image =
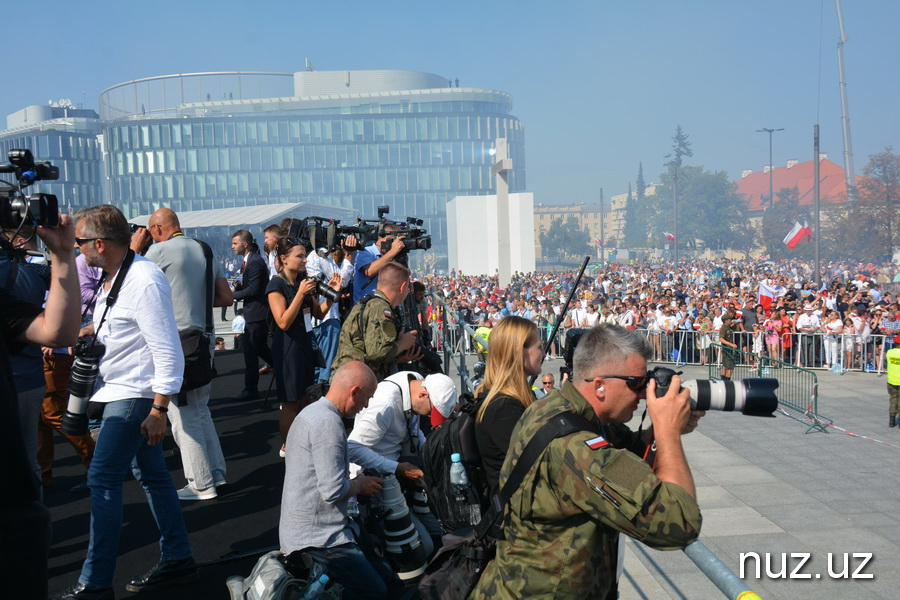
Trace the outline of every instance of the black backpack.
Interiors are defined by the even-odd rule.
[[[478,409],[483,401],[483,397],[475,398],[468,394],[463,394],[460,400],[460,411],[431,432],[421,450],[421,456],[423,461],[424,481],[432,514],[438,518],[445,532],[451,532],[471,525],[459,518],[453,504],[450,479],[451,454],[459,453],[470,482],[468,503],[473,504],[477,502],[481,507],[482,515],[490,503],[489,490],[475,436],[475,422]]]

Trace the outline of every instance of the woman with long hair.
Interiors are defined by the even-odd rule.
[[[275,377],[277,397],[281,407],[279,426],[281,436],[284,443],[294,418],[310,401],[305,389],[314,383],[316,362],[312,342],[312,327],[311,318],[324,319],[333,302],[327,298],[320,303],[316,294],[316,281],[306,277],[306,263],[307,251],[303,244],[288,238],[281,238],[277,245],[277,262],[281,264],[282,270],[271,279],[266,289],[269,304],[276,326],[273,337],[272,353],[275,363]],[[340,291],[340,275],[336,272],[327,285]]]
[[[491,495],[499,493],[499,473],[509,448],[513,429],[524,411],[535,399],[527,378],[540,374],[544,356],[540,335],[534,323],[516,316],[507,316],[491,332],[485,378],[476,390],[476,396],[482,400],[476,418],[475,435]]]

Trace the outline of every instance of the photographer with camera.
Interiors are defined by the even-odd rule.
[[[14,587],[17,598],[45,598],[47,594],[47,562],[50,544],[50,513],[39,500],[39,489],[31,469],[32,458],[26,453],[23,432],[19,427],[16,385],[11,371],[8,353],[27,342],[48,347],[67,347],[76,341],[79,323],[79,291],[74,260],[74,228],[69,215],[60,215],[57,226],[38,226],[35,232],[44,242],[50,253],[52,265],[49,290],[44,308],[16,299],[6,284],[0,285],[0,397],[0,408],[13,425],[0,438],[0,476],[6,487],[0,499],[0,577],[10,588]]]
[[[310,400],[306,389],[315,383],[315,359],[312,341],[312,318],[321,319],[326,316],[332,305],[332,299],[327,297],[321,303],[316,293],[318,284],[315,279],[309,278],[306,270],[307,260],[307,251],[302,241],[289,238],[281,238],[277,246],[277,258],[283,268],[267,285],[266,292],[270,309],[276,326],[272,348],[274,359],[277,397],[281,407],[279,427],[284,444],[292,423],[299,412],[308,405]],[[340,283],[340,275],[335,273],[328,283],[336,291]]]
[[[184,236],[176,212],[163,207],[153,213],[148,221],[147,230],[155,243],[146,253],[146,257],[160,267],[171,285],[176,324],[185,354],[205,363],[193,369],[199,379],[180,392],[179,401],[171,404],[168,416],[171,422],[173,436],[179,448],[187,485],[178,491],[180,500],[207,500],[217,497],[216,488],[226,483],[224,478],[226,469],[224,456],[208,406],[211,382],[199,385],[212,376],[209,348],[213,345],[214,329],[212,307],[226,307],[232,304],[233,296],[223,272],[210,247],[203,242]]]
[[[389,262],[381,269],[376,292],[362,299],[353,306],[341,329],[338,349],[332,368],[332,373],[345,363],[355,360],[362,361],[374,371],[379,382],[397,371],[396,363],[422,359],[423,353],[416,349],[417,331],[401,332],[395,310],[406,298],[409,292],[409,269],[397,262]]]
[[[90,543],[78,582],[56,598],[67,599],[89,598],[93,600],[114,597],[112,584],[123,518],[122,485],[130,469],[143,486],[160,533],[161,561],[146,573],[131,580],[126,589],[133,593],[197,579],[197,573],[175,487],[165,464],[161,443],[166,434],[170,398],[181,389],[184,358],[179,341],[169,281],[154,263],[130,250],[131,236],[129,225],[119,209],[107,204],[78,211],[75,242],[91,266],[100,267],[104,273],[97,295],[93,324],[86,333],[94,337],[79,344],[75,357],[100,357],[96,388],[91,381],[82,382],[91,400],[86,414],[73,414],[72,398],[62,424],[88,416],[102,420],[88,479],[91,495]],[[81,366],[76,358],[72,382]]]
[[[340,292],[349,294],[354,272],[353,263],[356,252],[357,241],[354,235],[350,235],[330,253],[324,256],[319,256],[316,252],[312,252],[308,257],[306,268],[307,275],[322,282],[328,282],[336,273],[340,278]],[[334,302],[323,319],[314,328],[314,334],[316,342],[323,355],[326,367],[316,367],[316,381],[324,383],[330,379],[331,371],[331,365],[337,352],[341,326],[341,314],[340,310],[342,302]]]
[[[680,389],[680,379],[674,376],[665,396],[656,397],[656,383],[646,369],[652,350],[645,339],[632,331],[605,323],[585,332],[574,352],[572,380],[526,409],[513,433],[513,442],[499,476],[502,487],[530,439],[551,419],[566,412],[581,416],[596,427],[553,439],[507,503],[503,536],[497,543],[496,557],[489,563],[470,598],[499,600],[525,598],[615,598],[620,536],[621,532],[657,549],[682,549],[699,535],[701,520],[694,483],[681,443],[681,435],[693,431],[703,412],[692,412],[688,391]],[[625,426],[645,397],[656,444],[656,472],[639,457],[650,438],[650,431],[640,435]]]
[[[400,227],[390,222],[381,226],[378,238],[375,243],[356,253],[354,265],[353,300],[354,304],[367,295],[374,293],[378,286],[378,277],[383,267],[393,261],[405,248],[405,237],[397,235]]]

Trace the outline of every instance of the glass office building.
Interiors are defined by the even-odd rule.
[[[79,208],[105,203],[102,148],[101,123],[95,111],[67,106],[30,106],[8,116],[7,121],[8,129],[0,133],[0,162],[7,163],[8,152],[13,149],[30,149],[36,161],[49,161],[59,169],[59,179],[55,181],[42,181],[26,188],[25,193],[48,193],[56,195],[63,212],[73,212]],[[3,174],[0,178],[12,182],[13,174]]]
[[[446,203],[457,195],[490,195],[495,189],[490,175],[496,138],[507,138],[514,169],[509,175],[510,192],[525,190],[524,126],[512,113],[511,95],[495,90],[453,87],[448,80],[433,74],[405,71],[307,71],[296,73],[257,73],[235,72],[163,76],[124,83],[105,90],[100,97],[100,118],[104,126],[108,196],[130,218],[146,215],[165,205],[178,212],[302,202],[352,209],[361,218],[375,218],[377,206],[390,205],[390,216],[399,220],[411,215],[426,220],[439,260],[446,255]]]

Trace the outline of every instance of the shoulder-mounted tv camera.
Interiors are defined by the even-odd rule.
[[[60,170],[47,161],[35,161],[31,151],[27,149],[16,149],[8,151],[9,164],[0,165],[0,173],[11,173],[15,175],[15,182],[0,180],[6,187],[0,187],[0,226],[4,229],[17,229],[27,222],[36,226],[55,227],[59,221],[58,203],[56,195],[41,193],[25,196],[22,190],[33,183],[44,180],[58,180]]]

